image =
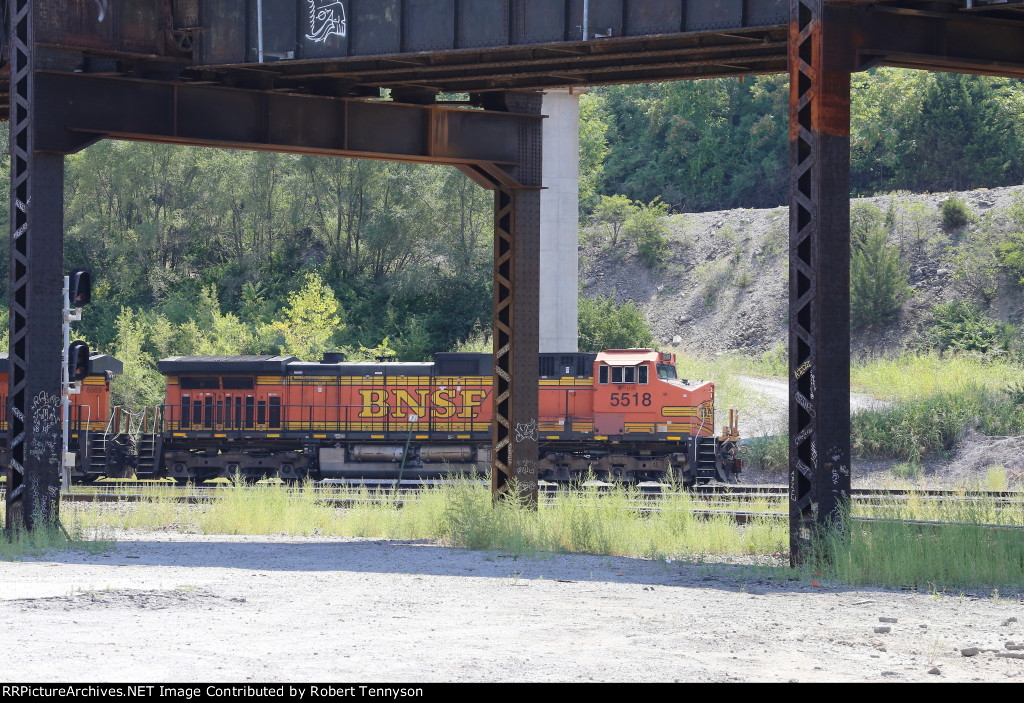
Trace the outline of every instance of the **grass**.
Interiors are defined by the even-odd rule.
[[[789,441],[788,434],[752,438],[748,445],[748,451],[744,458],[749,467],[755,469],[769,473],[783,472],[788,471],[789,463]]]
[[[1018,435],[1024,432],[1024,406],[1017,406],[1006,393],[990,390],[981,385],[965,384],[951,390],[938,392],[918,399],[897,401],[889,407],[862,411],[852,416],[853,451],[856,456],[868,458],[893,458],[918,464],[925,456],[952,452],[970,429],[974,429],[990,436]]]
[[[108,550],[110,540],[87,541],[82,535],[111,533],[114,528],[193,531],[210,534],[285,534],[433,540],[442,545],[517,554],[574,553],[705,562],[714,557],[765,556],[786,557],[789,537],[784,500],[767,498],[741,503],[729,496],[701,497],[678,490],[655,503],[647,502],[636,488],[624,486],[604,493],[589,485],[580,485],[543,498],[537,510],[512,499],[493,504],[488,484],[461,477],[412,497],[386,492],[375,496],[365,489],[315,492],[311,484],[293,490],[277,484],[227,485],[216,490],[217,499],[193,506],[170,500],[174,492],[156,488],[145,503],[66,503],[61,516],[72,527],[70,539],[57,531],[19,533],[14,543],[0,543],[0,559],[16,559],[60,549]],[[931,498],[924,493],[854,504],[852,516],[873,518],[874,522],[853,522],[846,536],[825,533],[818,541],[809,564],[795,573],[784,567],[774,567],[780,575],[848,584],[931,589],[995,588],[1014,593],[1024,590],[1024,540],[1020,529],[991,528],[991,524],[1024,527],[1024,505],[968,496],[965,488],[959,501]],[[732,508],[765,515],[741,526],[723,512]],[[346,508],[325,502],[325,495],[350,499]],[[1001,480],[996,466],[985,483]],[[911,521],[946,521],[959,524],[920,524]],[[719,510],[724,514],[700,515],[696,510]]]
[[[434,539],[450,546],[478,549],[497,549],[519,553],[568,552],[676,559],[711,554],[762,554],[783,552],[789,537],[785,520],[770,515],[739,528],[728,515],[697,517],[694,509],[712,507],[683,492],[661,501],[653,512],[637,488],[625,487],[605,493],[583,485],[543,500],[537,511],[510,499],[493,507],[488,483],[460,477],[441,487],[430,488],[399,503],[399,496],[390,492],[372,493],[366,489],[340,490],[327,495],[350,501],[345,509],[334,506],[309,483],[294,491],[272,483],[248,487],[238,484],[216,489],[216,498],[202,505],[186,505],[169,501],[166,493],[156,492],[143,503],[69,503],[81,523],[91,528],[180,529],[209,534],[281,534],[416,539]],[[779,510],[765,500],[747,509],[767,513]],[[724,511],[728,504],[713,506]]]
[[[971,388],[981,388],[987,390],[1001,390],[1024,382],[1024,367],[1004,360],[988,360],[972,356],[940,356],[936,354],[905,354],[891,359],[880,359],[855,363],[851,368],[851,384],[854,390],[866,393],[878,399],[897,402],[919,400],[942,393],[954,393]]]
[[[97,553],[109,550],[115,544],[111,540],[104,538],[103,534],[95,531],[90,531],[72,515],[63,514],[59,525],[49,525],[30,531],[18,529],[9,534],[0,534],[0,561],[18,561],[28,558],[39,558],[55,552],[73,550]],[[5,501],[0,501],[0,524],[5,520]],[[37,524],[44,522],[40,519]]]
[[[736,409],[743,413],[755,410],[769,401],[764,394],[750,389],[740,380],[740,376],[748,374],[750,363],[749,358],[736,354],[724,354],[708,360],[684,351],[677,351],[677,370],[679,378],[692,380],[699,379],[710,381],[715,384],[716,425],[724,425],[728,419],[727,408]]]
[[[1002,588],[1019,592],[1024,586],[1024,540],[1020,529],[1004,529],[987,526],[993,524],[1024,526],[1024,508],[1003,506],[990,499],[951,502],[912,495],[906,500],[882,500],[871,506],[854,506],[854,515],[869,515],[877,519],[873,522],[855,522],[846,536],[828,530],[817,540],[808,567],[825,578],[847,584],[938,590],[965,588]],[[941,520],[951,524],[919,524],[911,521]]]

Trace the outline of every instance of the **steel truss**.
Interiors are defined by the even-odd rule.
[[[841,33],[832,33],[823,0],[792,0],[790,57],[791,77],[791,183],[789,352],[790,368],[790,492],[791,560],[798,563],[817,529],[828,527],[843,529],[843,504],[850,491],[849,328],[849,181],[850,71],[840,62],[851,55]]]

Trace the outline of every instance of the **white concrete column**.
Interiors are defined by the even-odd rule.
[[[578,220],[579,176],[579,89],[553,89],[546,92],[543,102],[544,125],[543,130],[543,185],[547,188],[541,192],[540,267],[540,352],[578,352]]]

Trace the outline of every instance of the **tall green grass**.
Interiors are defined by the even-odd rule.
[[[478,549],[498,549],[519,552],[579,552],[603,555],[642,556],[655,559],[696,557],[715,554],[728,555],[774,554],[784,551],[789,540],[786,520],[770,515],[755,519],[740,527],[730,515],[700,516],[693,511],[700,507],[692,496],[683,492],[673,493],[654,503],[645,502],[642,493],[634,487],[621,487],[605,493],[591,486],[579,486],[560,492],[534,510],[515,500],[502,501],[492,508],[490,491],[485,485],[456,484],[448,502],[444,535],[452,545]]]
[[[10,532],[0,532],[0,561],[19,561],[26,558],[40,558],[59,551],[75,550],[96,553],[108,550],[113,546],[113,542],[101,533],[87,530],[74,514],[62,512],[59,524],[45,524],[41,518],[37,518],[36,525],[43,525],[31,531],[16,528]],[[0,526],[6,518],[5,501],[0,500]]]
[[[848,584],[942,590],[953,588],[995,588],[1019,591],[1024,587],[1024,531],[1010,527],[993,529],[990,524],[1024,527],[1024,512],[1019,504],[1015,507],[1002,506],[990,499],[954,502],[929,500],[923,496],[911,496],[908,501],[885,500],[879,505],[854,507],[854,514],[868,514],[876,519],[871,522],[853,522],[846,535],[833,530],[823,531],[815,542],[807,568],[825,578]],[[948,524],[923,524],[927,520],[943,520]]]
[[[962,390],[973,388],[998,391],[1024,382],[1024,367],[1005,360],[993,360],[967,355],[943,355],[931,354],[906,354],[888,359],[876,359],[853,363],[851,370],[851,384],[855,390],[863,392],[881,400],[896,401],[915,401],[941,394],[955,394]]]
[[[717,554],[769,554],[784,551],[789,536],[785,519],[769,515],[740,527],[728,514],[700,517],[693,510],[712,508],[726,511],[731,504],[708,506],[682,490],[651,504],[636,487],[622,487],[606,492],[584,485],[543,497],[536,509],[511,499],[493,504],[489,484],[480,480],[459,478],[412,495],[360,490],[316,491],[310,483],[296,490],[273,484],[245,486],[240,483],[216,489],[208,502],[194,506],[171,501],[172,493],[158,493],[141,504],[72,504],[82,524],[92,528],[173,529],[212,534],[283,534],[416,539],[432,539],[456,547],[505,550],[518,553],[565,552],[670,558]],[[765,501],[743,509],[767,513],[780,509]],[[345,499],[344,508],[326,501],[327,497]]]
[[[649,502],[636,487],[621,487],[605,492],[584,483],[542,498],[537,509],[513,499],[493,503],[489,486],[483,481],[460,478],[413,496],[391,492],[375,494],[366,489],[317,491],[308,483],[297,490],[274,484],[251,486],[227,485],[214,492],[217,498],[194,506],[173,501],[174,490],[156,489],[145,503],[70,503],[62,506],[62,518],[73,527],[70,538],[50,530],[17,535],[15,545],[0,544],[0,558],[9,559],[46,553],[55,549],[110,549],[109,538],[89,542],[86,535],[111,535],[114,528],[192,531],[210,534],[274,534],[423,539],[449,546],[523,554],[574,553],[688,560],[705,560],[731,556],[782,557],[788,552],[788,525],[782,500],[764,498],[750,503],[726,496],[702,497],[679,490]],[[919,494],[855,504],[851,510],[854,518],[872,518],[874,522],[850,522],[847,535],[825,533],[817,540],[804,576],[847,584],[941,589],[974,588],[1024,589],[1024,531],[1009,527],[1024,527],[1024,503],[1008,503],[970,495],[965,491],[955,501]],[[764,516],[739,526],[726,510],[739,510]],[[348,500],[342,508],[326,501],[335,496]],[[780,577],[793,574],[780,566]],[[954,524],[926,524],[922,521],[941,521]],[[721,514],[704,515],[699,511],[717,511]]]
[[[900,400],[885,408],[862,411],[852,416],[851,424],[854,455],[867,458],[893,458],[918,464],[925,456],[953,451],[970,429],[991,436],[1017,435],[1024,432],[1024,406],[1015,404],[1012,397],[1005,391],[997,391],[971,383],[957,383],[955,389],[936,392],[916,399]]]

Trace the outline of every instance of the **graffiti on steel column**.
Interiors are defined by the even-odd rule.
[[[515,428],[516,442],[537,441],[538,439],[538,428],[537,421],[534,419],[527,423],[517,423]]]
[[[536,479],[538,472],[538,468],[537,463],[529,460],[520,460],[516,462],[515,469],[515,476],[521,480]]]
[[[30,455],[43,465],[59,466],[60,438],[61,434],[60,417],[60,397],[41,392],[32,401],[32,435],[28,450]]]
[[[843,462],[843,452],[837,447],[831,447],[827,453],[828,460],[825,465],[830,471],[833,486],[840,486],[840,476],[849,476],[849,469]]]
[[[95,0],[98,10],[98,21],[103,22],[105,18],[108,7],[109,0]]]
[[[326,42],[331,36],[346,37],[347,33],[347,23],[345,10],[343,4],[340,0],[306,0],[309,6],[310,31],[305,38],[318,43]]]

